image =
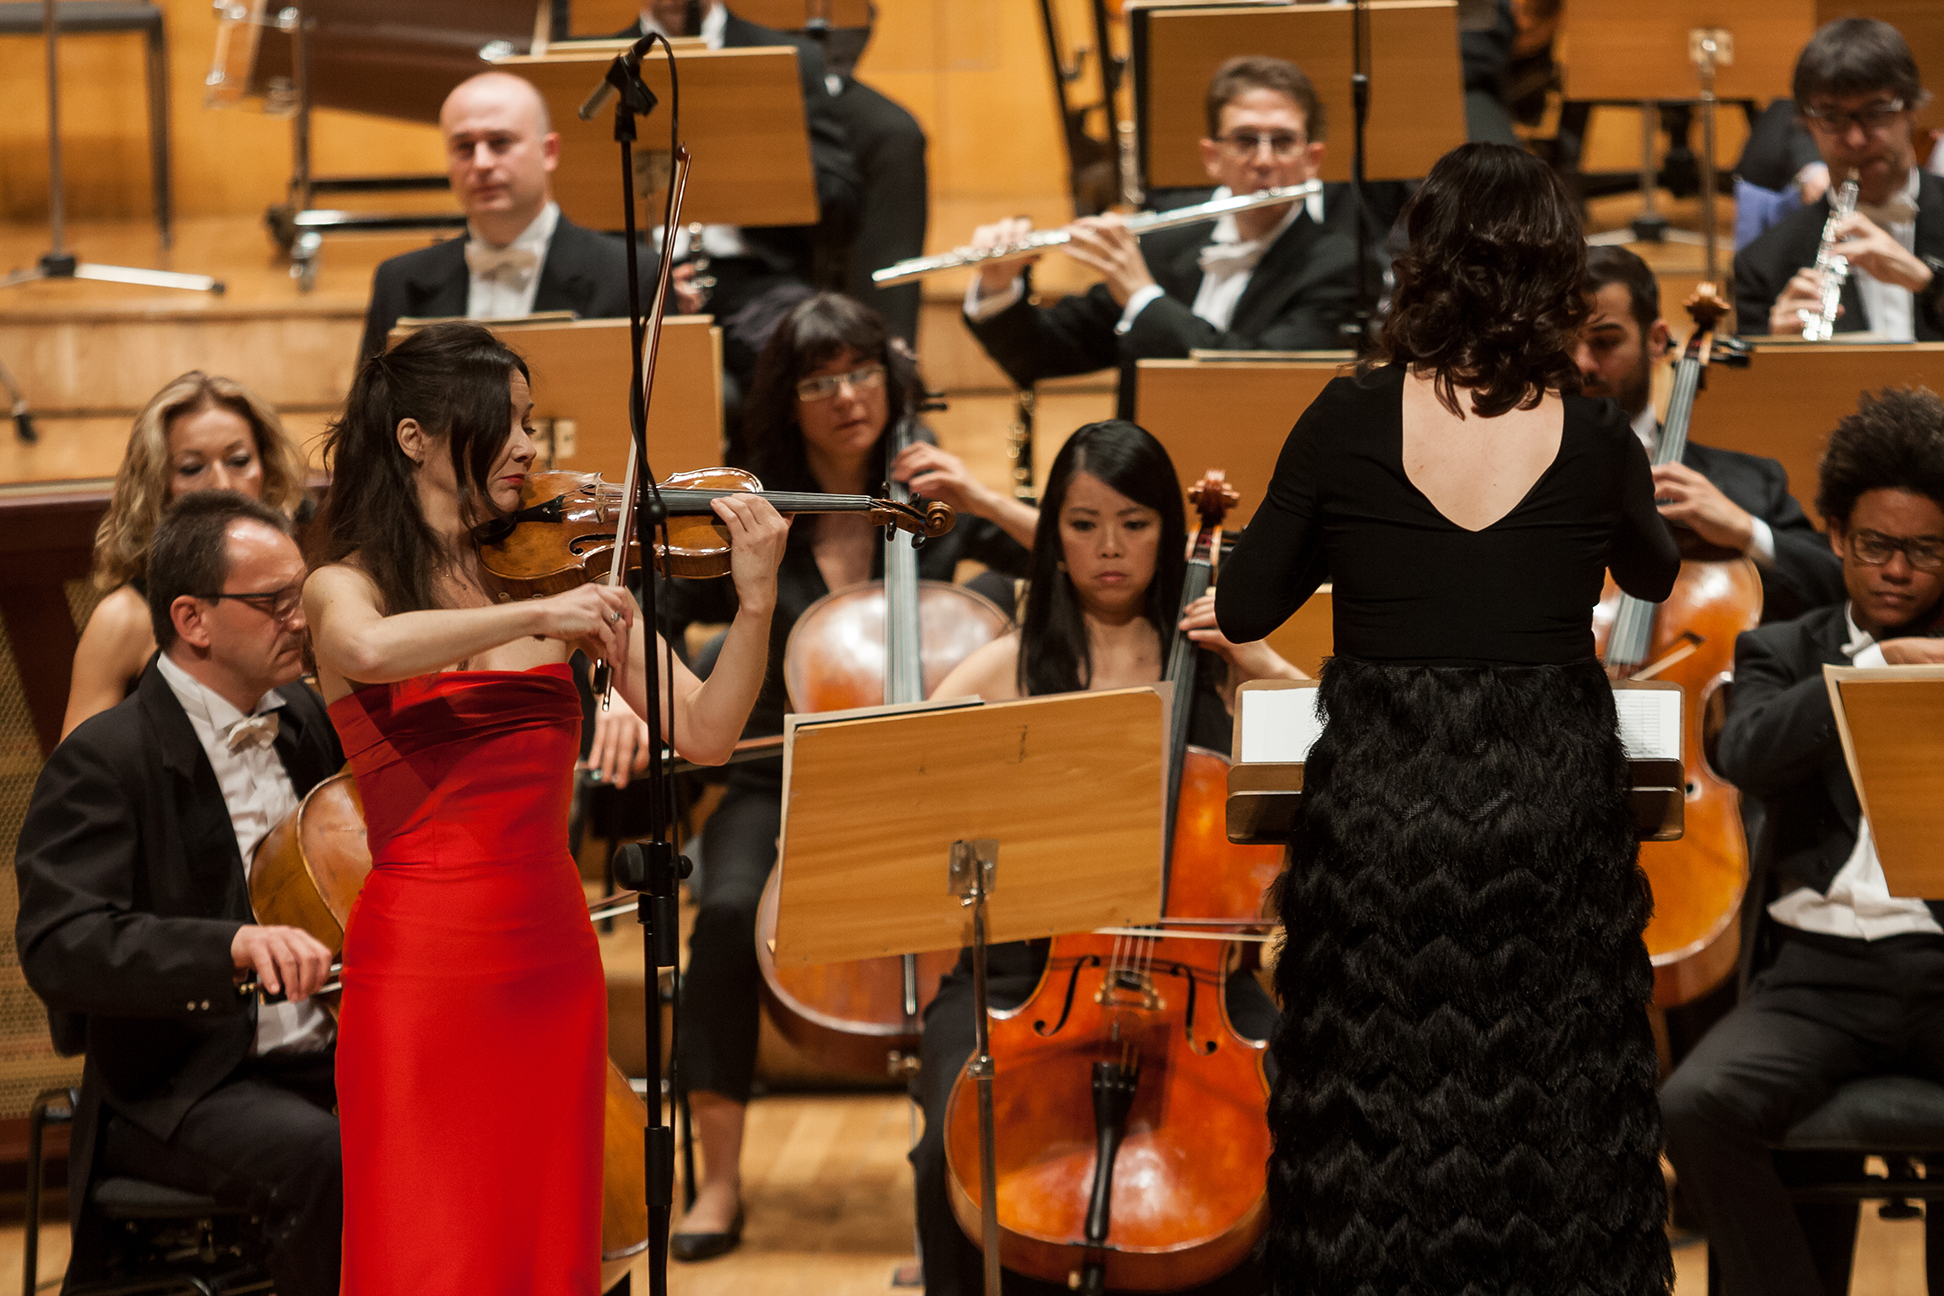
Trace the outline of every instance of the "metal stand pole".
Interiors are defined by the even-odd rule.
[[[1702,222],[1706,253],[1706,274],[1708,283],[1718,283],[1718,245],[1716,143],[1716,116],[1715,75],[1718,62],[1723,61],[1726,33],[1716,29],[1702,29],[1691,37],[1691,50],[1700,80],[1704,151],[1701,169]]]
[[[986,901],[996,882],[997,839],[977,839],[952,844],[949,869],[951,891],[973,912],[973,937],[976,1044],[966,1072],[976,1080],[979,1122],[982,1242],[985,1296],[1002,1296],[996,1187],[995,1130],[993,1088],[996,1066],[990,1051],[987,970]]]

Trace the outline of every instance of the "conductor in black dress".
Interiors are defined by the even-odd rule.
[[[1607,569],[1632,596],[1663,600],[1679,572],[1679,550],[1657,508],[1645,450],[1614,403],[1580,397],[1573,354],[1584,318],[1582,230],[1573,204],[1552,172],[1522,149],[1469,143],[1441,159],[1403,214],[1409,240],[1375,361],[1329,385],[1299,420],[1216,593],[1220,629],[1235,642],[1264,638],[1327,579],[1334,581],[1335,656],[1324,664],[1317,708],[1329,721],[1306,761],[1304,820],[1278,891],[1287,941],[1276,972],[1284,1013],[1271,1047],[1279,1067],[1271,1105],[1269,1273],[1286,1293],[1541,1291],[1647,1296],[1671,1285],[1654,1050],[1647,1015],[1653,974],[1641,935],[1648,912],[1612,691],[1594,652],[1591,618]]]
[[[1191,350],[1316,350],[1345,346],[1339,328],[1353,308],[1357,288],[1354,238],[1326,221],[1321,194],[1304,201],[1265,207],[1137,238],[1117,216],[1085,218],[1069,226],[1073,238],[1060,250],[1103,276],[1103,282],[1047,308],[1034,305],[1016,261],[988,266],[968,288],[964,317],[989,355],[1022,388],[1050,378],[1120,367],[1118,417],[1134,418],[1136,361],[1186,357]],[[1200,142],[1201,158],[1218,198],[1304,183],[1318,175],[1324,150],[1325,115],[1308,77],[1292,63],[1250,55],[1230,60],[1217,70],[1208,92],[1208,137]],[[978,228],[974,246],[1014,243],[1031,228],[1023,219]]]
[[[87,1199],[90,1184],[118,1173],[210,1195],[259,1217],[271,1277],[285,1296],[334,1296],[338,1291],[342,1201],[332,1019],[306,996],[324,981],[330,951],[300,929],[255,924],[244,867],[256,843],[345,759],[320,698],[301,682],[304,564],[282,512],[230,492],[210,491],[179,499],[157,527],[148,558],[148,599],[160,648],[127,700],[79,725],[56,749],[39,776],[19,838],[17,947],[27,982],[47,1005],[57,1048],[86,1055],[69,1168],[74,1227],[69,1283],[103,1277],[107,1223]],[[289,1001],[259,1006],[235,985],[245,970]]]
[[[1690,528],[1703,540],[1752,559],[1761,575],[1764,622],[1792,619],[1811,609],[1844,599],[1841,563],[1791,493],[1786,469],[1775,459],[1704,445],[1690,437],[1679,462],[1653,468],[1662,515],[1674,524]],[[1586,394],[1616,399],[1652,458],[1659,444],[1662,429],[1653,407],[1651,387],[1654,367],[1665,362],[1670,349],[1668,325],[1661,315],[1658,283],[1651,269],[1632,251],[1615,245],[1588,248],[1589,315],[1576,354]]]

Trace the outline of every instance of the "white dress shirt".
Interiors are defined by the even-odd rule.
[[[1267,234],[1257,240],[1242,241],[1234,213],[1218,218],[1208,245],[1202,251],[1203,276],[1191,309],[1194,314],[1221,332],[1227,330],[1259,260],[1303,213],[1320,226],[1323,219],[1323,202],[1321,192],[1309,194],[1300,206],[1292,202],[1281,221]],[[1001,292],[981,297],[979,279],[975,276],[968,288],[964,310],[974,322],[982,322],[1004,311],[1025,296],[1022,275]],[[1148,305],[1166,293],[1158,284],[1150,284],[1131,295],[1116,326],[1117,334],[1125,334]],[[1234,196],[1225,186],[1217,188],[1207,201],[1214,201]]]
[[[1751,536],[1743,553],[1764,570],[1774,568],[1776,555],[1773,531],[1766,521],[1751,514]],[[1651,403],[1632,419],[1631,426],[1645,448],[1651,462],[1658,450],[1661,424]]]
[[[1871,333],[1886,341],[1897,342],[1914,342],[1915,305],[1913,295],[1909,289],[1875,279],[1858,267],[1854,272],[1858,293],[1863,305],[1866,325]],[[1908,204],[1909,220],[1881,220],[1879,224],[1909,252],[1914,252],[1916,228],[1915,212],[1920,186],[1920,170],[1912,167],[1900,198]],[[1893,198],[1888,205],[1898,205],[1898,198]]]
[[[1796,889],[1767,906],[1771,916],[1779,922],[1803,931],[1867,940],[1905,934],[1944,934],[1928,905],[1922,899],[1892,896],[1875,848],[1867,816],[1860,821],[1857,840],[1848,859],[1822,895],[1807,886]],[[1886,666],[1880,646],[1854,622],[1853,607],[1845,608],[1849,639],[1842,649],[1856,667]]]
[[[228,732],[245,717],[234,705],[200,682],[164,653],[157,658],[158,669],[181,705],[213,769],[222,792],[245,871],[258,843],[297,807],[300,800],[272,744],[230,750]],[[313,1000],[298,1004],[286,1002],[258,1005],[255,1051],[259,1055],[273,1050],[310,1051],[328,1046],[335,1031],[329,1014]],[[284,706],[284,699],[274,692],[263,695],[252,714],[267,715]]]
[[[465,249],[469,268],[469,287],[466,316],[470,319],[492,319],[515,318],[532,314],[540,275],[561,212],[557,204],[550,200],[513,242],[502,247],[485,241],[474,228]]]

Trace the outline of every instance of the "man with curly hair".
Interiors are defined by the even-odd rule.
[[[1700,1213],[1729,1296],[1815,1296],[1845,1289],[1857,1221],[1854,1205],[1792,1207],[1768,1146],[1850,1079],[1886,1072],[1944,1080],[1944,906],[1891,894],[1845,763],[1823,674],[1824,665],[1944,664],[1944,402],[1921,387],[1870,394],[1833,432],[1822,462],[1818,504],[1843,567],[1848,601],[1745,633],[1737,643],[1734,699],[1716,751],[1721,772],[1767,808],[1750,887],[1748,958],[1761,968],[1737,1007],[1703,1039],[1661,1090],[1668,1148],[1684,1194]]]

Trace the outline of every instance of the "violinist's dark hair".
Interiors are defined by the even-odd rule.
[[[1184,494],[1171,458],[1158,440],[1135,423],[1116,419],[1084,425],[1067,440],[1053,460],[1040,502],[1021,629],[1017,682],[1022,695],[1040,695],[1081,690],[1091,676],[1090,648],[1083,613],[1065,566],[1059,519],[1074,475],[1088,472],[1119,493],[1158,512],[1161,519],[1155,570],[1146,591],[1143,613],[1158,631],[1164,663],[1171,649],[1186,566]]]
[[[1577,393],[1582,381],[1573,354],[1589,308],[1584,296],[1585,250],[1578,213],[1553,170],[1520,147],[1470,142],[1442,156],[1401,214],[1410,247],[1394,261],[1395,287],[1376,353],[1363,368],[1401,362],[1434,372],[1438,400],[1460,416],[1457,388],[1469,388],[1472,409],[1485,418],[1539,405],[1548,389]]]
[[[332,481],[311,533],[311,567],[352,559],[377,584],[387,615],[436,607],[434,578],[455,559],[422,517],[415,484],[416,465],[399,446],[396,429],[401,421],[413,418],[450,457],[462,518],[469,527],[499,516],[486,481],[510,434],[510,379],[515,372],[531,381],[525,361],[482,326],[454,320],[421,328],[386,352],[366,358],[355,377],[343,416],[330,426],[323,447]]]
[[[147,559],[146,594],[152,629],[159,649],[168,650],[179,638],[173,619],[172,606],[180,597],[207,598],[223,592],[233,563],[227,534],[234,523],[251,520],[289,537],[294,532],[291,518],[278,508],[233,491],[208,490],[180,497],[166,507],[150,538]]]
[[[922,402],[922,388],[915,359],[901,341],[892,337],[881,314],[839,293],[821,293],[805,298],[784,317],[759,355],[743,407],[743,432],[749,461],[745,464],[769,490],[814,492],[822,489],[811,473],[798,415],[797,383],[847,350],[856,353],[864,362],[885,365],[886,426],[872,452],[881,477],[891,430]],[[813,529],[799,526],[791,534],[807,543]]]
[[[1927,387],[1891,388],[1862,395],[1856,412],[1843,418],[1830,436],[1821,460],[1816,508],[1828,524],[1847,531],[1852,512],[1861,495],[1878,489],[1907,491],[1925,496],[1944,509],[1944,399]]]

